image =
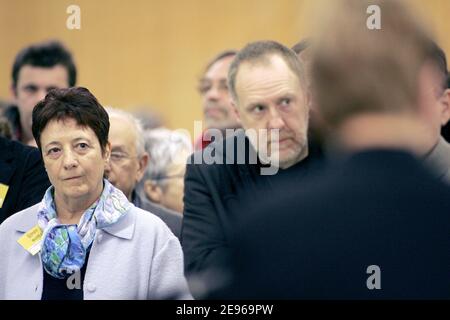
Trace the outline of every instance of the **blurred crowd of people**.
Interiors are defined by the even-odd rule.
[[[0,105],[0,299],[303,299],[363,299],[450,298],[450,232],[450,128],[450,83],[446,55],[415,13],[400,0],[341,0],[331,4],[314,34],[292,46],[268,40],[252,42],[237,50],[226,49],[208,61],[198,84],[206,130],[193,140],[181,130],[166,129],[160,116],[143,106],[129,112],[114,106],[102,106],[93,92],[77,85],[77,69],[70,50],[59,41],[34,43],[19,51],[12,66],[11,89],[13,99]],[[382,12],[382,30],[366,28],[367,6],[377,4]],[[276,165],[276,172],[264,175],[264,169]]]

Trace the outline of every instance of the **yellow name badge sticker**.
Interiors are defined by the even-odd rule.
[[[34,255],[40,251],[41,247],[41,243],[43,232],[41,228],[37,225],[31,229],[22,236],[18,241],[19,244],[26,250],[34,256]]]
[[[6,197],[7,191],[8,193],[9,186],[4,184],[0,183],[0,208],[2,208],[2,206]]]

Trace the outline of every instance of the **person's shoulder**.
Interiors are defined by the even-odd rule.
[[[152,233],[158,235],[162,235],[166,234],[168,236],[173,234],[168,227],[161,218],[154,214],[150,212],[140,208],[133,205],[129,212],[135,219],[136,224],[135,228],[136,232],[141,233],[146,233],[150,234]]]
[[[141,197],[141,204],[140,208],[153,214],[159,217],[164,220],[165,218],[170,220],[173,221],[178,222],[181,224],[182,219],[182,215],[170,209],[151,202],[147,199],[145,197]]]
[[[141,209],[147,212],[157,216],[160,218],[170,226],[170,224],[174,224],[178,227],[181,227],[182,219],[182,215],[170,209],[154,203],[147,199],[145,195],[136,194],[136,197],[139,197],[139,205],[134,204]]]
[[[161,250],[169,243],[175,242],[179,243],[178,239],[166,224],[157,216],[137,207],[133,206],[129,213],[135,217],[134,239],[139,242],[143,250],[147,250],[151,248],[157,252]]]
[[[21,231],[25,232],[27,231],[37,224],[37,213],[40,203],[34,205],[16,213],[12,215],[0,224],[0,234],[2,233],[16,231]]]
[[[0,150],[2,150],[3,156],[8,156],[15,160],[23,160],[29,157],[33,158],[40,159],[40,153],[38,149],[34,147],[25,145],[20,142],[12,140],[2,137],[0,137]]]

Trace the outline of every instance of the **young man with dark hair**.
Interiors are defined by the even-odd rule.
[[[26,144],[34,145],[34,140],[31,131],[31,114],[34,107],[51,89],[72,87],[76,84],[77,72],[71,53],[59,41],[51,41],[33,44],[21,50],[17,55],[13,64],[11,92],[15,100],[15,106],[10,107],[5,113],[13,127],[14,138]]]

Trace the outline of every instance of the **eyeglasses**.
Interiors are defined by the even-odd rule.
[[[110,158],[111,162],[118,164],[119,164],[128,159],[138,158],[135,156],[131,156],[126,153],[122,152],[111,152]]]

